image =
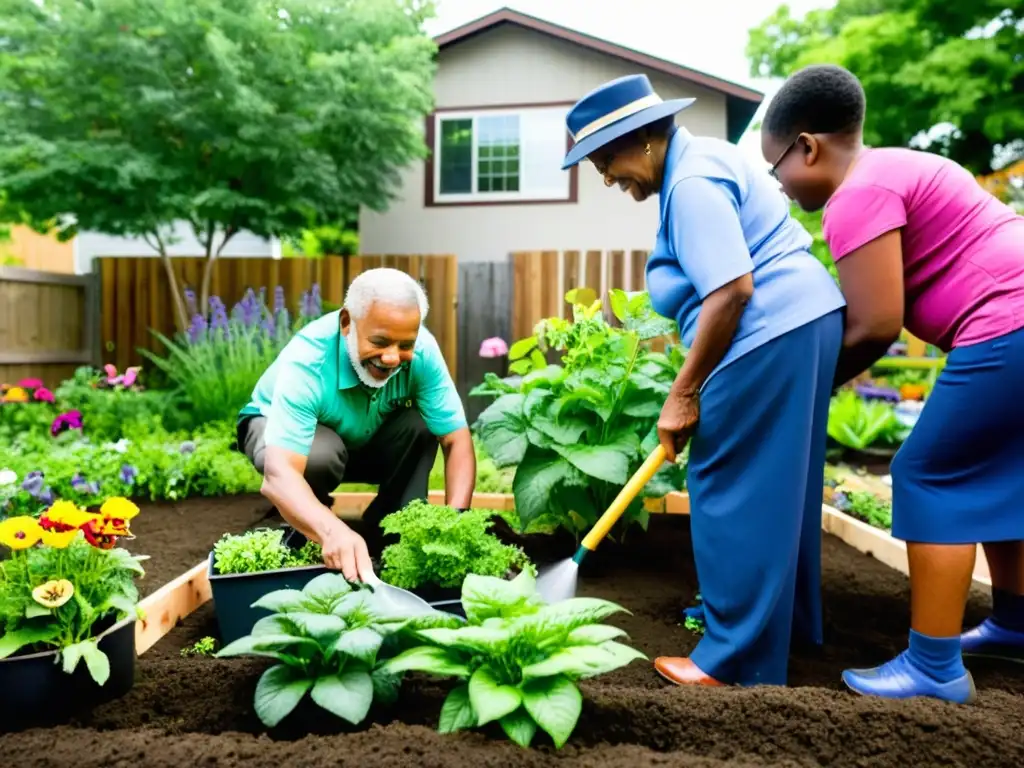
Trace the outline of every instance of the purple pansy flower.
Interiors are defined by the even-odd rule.
[[[126,464],[121,467],[120,474],[120,478],[122,482],[128,485],[133,485],[139,471],[133,466],[129,464]]]
[[[34,497],[38,497],[43,487],[43,473],[40,471],[32,471],[27,474],[22,484],[22,489],[28,492]]]

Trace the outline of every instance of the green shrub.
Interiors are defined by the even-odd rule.
[[[256,529],[238,535],[226,534],[214,545],[214,567],[217,574],[227,574],[259,573],[284,568],[323,564],[322,549],[314,542],[307,542],[300,548],[294,549],[283,543],[283,529]]]

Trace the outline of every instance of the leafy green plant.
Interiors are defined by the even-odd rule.
[[[461,585],[468,574],[504,577],[511,572],[533,567],[521,548],[504,544],[488,530],[493,524],[494,511],[474,508],[461,513],[453,508],[429,503],[422,500],[414,500],[404,508],[383,518],[381,528],[384,533],[399,535],[399,541],[386,547],[382,554],[382,580],[395,586],[410,589],[429,584],[447,588]]]
[[[397,633],[411,626],[450,626],[457,618],[440,614],[414,618],[395,614],[371,589],[353,587],[340,574],[328,573],[311,580],[302,590],[286,589],[268,593],[252,605],[273,612],[255,623],[250,634],[231,643],[217,653],[217,657],[252,655],[276,659],[278,663],[265,671],[256,686],[254,706],[257,715],[266,727],[274,727],[293,711],[306,694],[321,708],[353,724],[359,724],[365,719],[374,701],[389,703],[397,698],[401,677],[383,668],[380,662],[401,645]]]
[[[319,544],[308,541],[300,548],[291,548],[283,542],[284,531],[280,529],[254,529],[241,534],[226,534],[214,544],[214,567],[217,574],[233,574],[256,573],[284,568],[323,564],[322,551]]]
[[[830,402],[827,430],[829,436],[842,446],[856,450],[863,450],[871,448],[896,446],[903,442],[910,430],[900,422],[893,407],[888,403],[877,401],[867,401],[861,398],[852,390],[841,390]]]
[[[180,655],[184,657],[193,656],[213,656],[215,652],[216,639],[211,636],[207,636],[202,638],[192,645],[180,650]]]
[[[594,292],[579,288],[565,297],[573,306],[573,321],[552,317],[540,322],[533,336],[517,341],[509,351],[510,370],[523,378],[515,383],[490,374],[470,394],[496,397],[473,426],[483,445],[498,467],[516,466],[513,491],[523,530],[536,520],[550,517],[576,533],[591,526],[658,443],[656,424],[666,397],[685,357],[677,345],[667,353],[653,352],[645,342],[674,332],[676,324],[653,313],[647,292],[628,294],[617,289],[610,293],[610,306],[622,327],[613,327],[603,318],[601,301],[591,300]],[[679,464],[665,464],[628,508],[618,530],[635,522],[646,528],[648,514],[643,505],[643,497],[661,497],[684,486],[684,468]],[[561,364],[548,364],[547,355],[551,350],[561,352]]]
[[[525,748],[531,744],[539,727],[551,737],[557,749],[563,747],[575,728],[581,711],[582,697],[576,681],[610,672],[646,656],[617,640],[626,634],[618,628],[598,623],[612,614],[626,611],[615,603],[595,598],[575,598],[546,606],[537,594],[533,575],[525,571],[511,581],[475,575],[467,576],[461,594],[468,621],[463,626],[417,629],[413,633],[423,644],[409,648],[384,664],[383,669],[395,674],[412,671],[464,681],[449,693],[440,713],[439,731],[450,732],[498,722],[508,737]]]
[[[877,496],[873,493],[861,491],[839,491],[833,494],[831,503],[838,509],[876,528],[887,531],[891,531],[892,525],[892,506],[890,502]]]

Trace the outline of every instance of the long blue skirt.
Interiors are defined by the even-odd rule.
[[[906,541],[945,544],[1024,540],[1024,366],[1024,328],[991,340],[953,349],[912,432],[896,454],[891,466],[893,485],[893,536]]]
[[[746,354],[712,376],[701,395],[701,417],[690,445],[688,476],[694,556],[705,612],[706,632],[690,656],[701,670],[722,682],[741,685],[786,684],[792,635],[819,646],[823,642],[820,582],[822,497],[828,405],[843,332],[842,313],[837,310]]]

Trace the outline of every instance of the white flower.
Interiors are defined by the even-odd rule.
[[[14,471],[7,468],[0,470],[0,486],[14,485],[18,479],[17,475]]]
[[[129,440],[123,438],[116,443],[105,443],[103,446],[104,450],[113,451],[122,454],[126,453],[131,444]]]

